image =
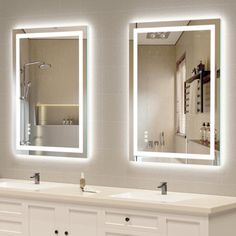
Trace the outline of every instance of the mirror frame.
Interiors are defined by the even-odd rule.
[[[211,105],[210,110],[210,123],[211,127],[210,134],[210,144],[211,142],[210,150],[210,154],[193,154],[179,153],[163,152],[159,152],[139,151],[138,148],[138,34],[143,33],[166,32],[189,31],[210,31],[210,75],[212,79],[216,77],[215,58],[215,25],[210,24],[208,25],[203,25],[181,26],[153,27],[134,28],[133,31],[133,156],[136,161],[140,158],[169,158],[187,159],[200,160],[209,160],[213,161],[215,158],[215,132],[214,134],[215,126],[215,80],[213,79],[210,82],[211,89],[210,98]],[[137,22],[140,23],[145,23],[143,22]]]
[[[16,99],[15,97],[16,107],[16,149],[20,151],[42,151],[53,152],[74,153],[79,153],[84,154],[84,128],[85,124],[84,119],[84,94],[83,90],[84,86],[83,78],[84,74],[83,67],[84,61],[83,56],[83,37],[84,33],[83,30],[77,30],[75,31],[66,31],[50,32],[30,33],[20,34],[16,34],[15,54],[15,58],[16,88]],[[40,146],[26,146],[20,144],[20,126],[21,118],[20,99],[20,40],[28,38],[29,39],[57,38],[62,37],[74,37],[78,38],[79,42],[79,102],[80,108],[79,115],[80,124],[79,133],[79,148],[62,147]]]

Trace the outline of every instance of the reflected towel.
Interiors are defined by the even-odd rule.
[[[20,113],[21,115],[20,120],[21,118],[20,123],[20,135],[21,141],[24,141],[29,140],[28,128],[29,118],[29,104],[27,100],[21,100],[20,107],[21,105],[21,113]]]

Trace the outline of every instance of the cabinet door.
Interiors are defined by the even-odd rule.
[[[200,222],[183,221],[174,219],[175,220],[169,219],[167,219],[167,226],[166,230],[167,230],[166,236],[201,236],[201,226]]]
[[[128,232],[126,233],[127,232],[123,233],[118,233],[109,232],[105,233],[105,236],[160,236],[160,234],[156,234],[142,233],[135,232],[133,233]]]
[[[116,233],[106,233],[105,236],[131,236],[131,235],[128,235],[128,234],[116,234]],[[134,236],[132,235],[132,236]]]
[[[43,206],[35,205],[29,205],[28,208],[28,214],[29,226],[28,224],[29,230],[29,236],[48,236],[57,235],[56,229],[57,231],[56,225],[56,208],[52,207]]]
[[[67,224],[68,229],[64,229],[68,232],[68,235],[72,236],[76,236],[80,235],[85,236],[97,236],[98,234],[98,213],[95,211],[83,210],[71,208],[67,208],[67,214],[68,220],[67,218],[68,223]]]

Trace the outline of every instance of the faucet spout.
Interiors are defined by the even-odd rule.
[[[34,179],[34,183],[36,184],[40,184],[40,173],[35,173],[34,176],[29,177],[32,179]]]
[[[157,189],[161,189],[161,194],[163,195],[167,195],[167,182],[161,182],[161,185],[157,187],[159,188]]]

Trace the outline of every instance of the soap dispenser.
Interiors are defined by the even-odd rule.
[[[80,183],[80,187],[83,193],[85,191],[85,187],[86,183],[84,174],[85,173],[81,172]]]

